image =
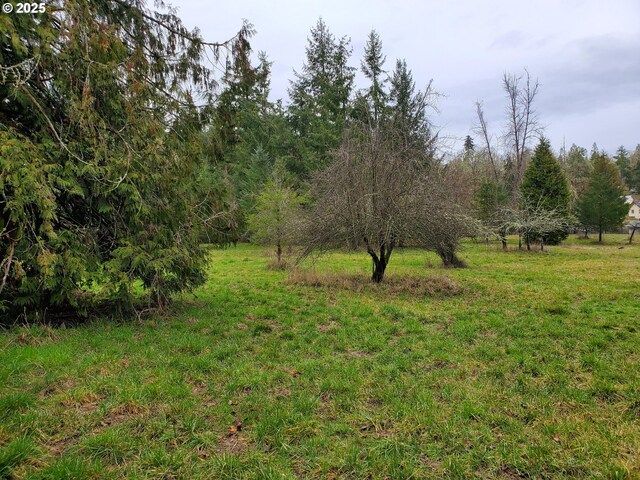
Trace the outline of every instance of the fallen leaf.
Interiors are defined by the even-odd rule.
[[[242,426],[241,422],[237,422],[229,428],[229,434],[232,435],[233,435],[237,433],[242,430]]]

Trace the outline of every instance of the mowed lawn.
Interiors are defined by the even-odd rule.
[[[624,236],[606,235],[606,245],[573,239],[546,252],[501,252],[497,245],[467,242],[462,256],[470,267],[463,270],[443,270],[434,255],[413,249],[393,253],[388,276],[448,277],[458,288],[428,297],[365,285],[361,290],[293,284],[286,271],[269,269],[265,250],[245,245],[212,252],[209,281],[194,295],[186,296],[165,315],[124,322],[95,321],[75,328],[16,328],[0,333],[0,478],[164,478],[205,479],[230,478],[640,478],[640,245],[626,246]],[[367,254],[334,253],[314,264],[318,276],[328,272],[369,273]]]

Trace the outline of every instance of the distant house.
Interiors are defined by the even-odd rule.
[[[631,219],[640,220],[640,195],[634,194],[626,195],[626,202],[629,206],[628,218]]]

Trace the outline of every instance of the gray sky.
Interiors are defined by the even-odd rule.
[[[557,150],[565,140],[567,147],[573,143],[590,148],[593,142],[612,154],[621,143],[631,150],[640,142],[640,0],[530,0],[396,1],[372,0],[363,1],[337,0],[312,1],[298,0],[235,0],[220,2],[201,0],[170,0],[187,26],[198,27],[207,40],[223,40],[234,34],[244,17],[255,25],[258,34],[251,40],[255,51],[264,50],[273,63],[272,97],[288,99],[286,91],[294,69],[301,70],[308,32],[321,15],[335,36],[349,35],[353,47],[352,66],[359,66],[368,32],[374,28],[380,33],[387,59],[386,68],[392,71],[396,58],[405,58],[418,85],[424,87],[431,78],[437,90],[446,96],[439,100],[440,114],[432,118],[444,135],[453,139],[466,136],[475,121],[474,105],[476,100],[483,100],[490,128],[497,138],[502,130],[505,103],[500,81],[504,72],[521,73],[525,67],[542,83],[536,106],[548,136]],[[364,86],[360,74],[356,82]]]

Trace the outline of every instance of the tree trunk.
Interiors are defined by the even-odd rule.
[[[520,233],[518,236],[518,250],[521,250],[522,248],[522,237]]]
[[[634,226],[632,229],[632,230],[629,240],[629,244],[631,244],[637,227]]]
[[[277,247],[277,264],[279,268],[281,265],[282,251],[282,247],[280,242],[278,240]]]
[[[371,280],[375,283],[379,283],[383,280],[386,267],[386,265],[382,264],[384,263],[379,261],[377,262],[374,261],[373,271]]]
[[[373,249],[365,237],[365,242],[367,246],[367,251],[372,259],[372,275],[371,279],[373,283],[378,283],[382,282],[388,262],[395,244],[396,243],[392,240],[387,250],[384,243],[381,243],[379,255]]]
[[[527,237],[525,237],[526,246],[528,251],[530,251],[531,250],[530,239]]]
[[[598,242],[601,243],[602,243],[602,238],[603,232],[602,228],[599,228],[599,238]]]
[[[465,268],[466,266],[465,262],[459,259],[455,253],[455,251],[441,250],[436,252],[441,259],[444,267],[447,268],[453,267],[454,268]]]
[[[502,249],[506,251],[507,249],[507,241],[506,232],[502,229],[500,229],[499,232],[500,239],[502,244]]]
[[[541,251],[544,251],[544,239],[541,239],[540,248]]]

